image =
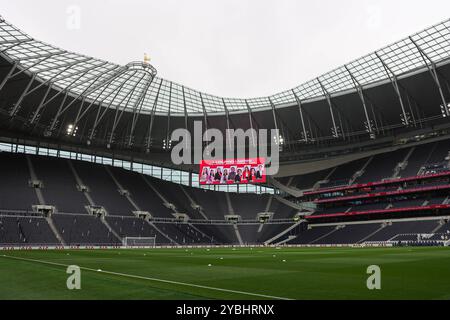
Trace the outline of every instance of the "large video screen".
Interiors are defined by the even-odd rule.
[[[202,160],[200,163],[199,180],[201,185],[249,184],[257,184],[266,182],[265,158],[248,158],[250,159],[216,160]]]

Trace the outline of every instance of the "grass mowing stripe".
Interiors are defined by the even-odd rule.
[[[80,269],[93,272],[125,277],[144,280],[165,283],[177,285],[182,286],[192,287],[209,290],[215,291],[226,292],[244,295],[257,297],[262,298],[280,300],[293,300],[288,298],[261,294],[228,289],[212,287],[208,286],[193,284],[169,280],[147,277],[135,275],[120,273],[109,271],[104,270],[100,271],[90,268],[80,266]],[[67,268],[69,265],[53,262],[33,259],[23,258],[5,255],[2,255],[2,257],[12,259],[30,262],[59,266]]]

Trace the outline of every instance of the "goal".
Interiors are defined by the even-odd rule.
[[[156,237],[124,237],[123,240],[123,244],[124,246],[133,247],[155,247],[156,241]]]

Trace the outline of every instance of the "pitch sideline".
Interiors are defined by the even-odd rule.
[[[183,286],[205,289],[215,291],[234,293],[244,295],[277,300],[293,300],[293,299],[268,295],[235,290],[219,288],[176,281],[154,278],[141,276],[115,272],[102,270],[102,271],[97,270],[90,268],[80,266],[80,270],[84,270],[99,273],[103,273],[112,275],[144,280],[178,285]],[[42,260],[33,259],[17,257],[5,255],[1,255],[1,257],[6,258],[17,260],[32,262],[63,267],[67,268],[69,265],[53,262]]]

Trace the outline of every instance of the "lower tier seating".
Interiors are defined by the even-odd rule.
[[[56,237],[50,228],[46,219],[39,217],[0,217],[0,244],[31,245],[58,245],[60,244]]]
[[[111,232],[101,220],[100,218],[87,215],[70,215],[56,214],[51,216],[56,228],[61,236],[68,245],[120,245],[121,241]]]

